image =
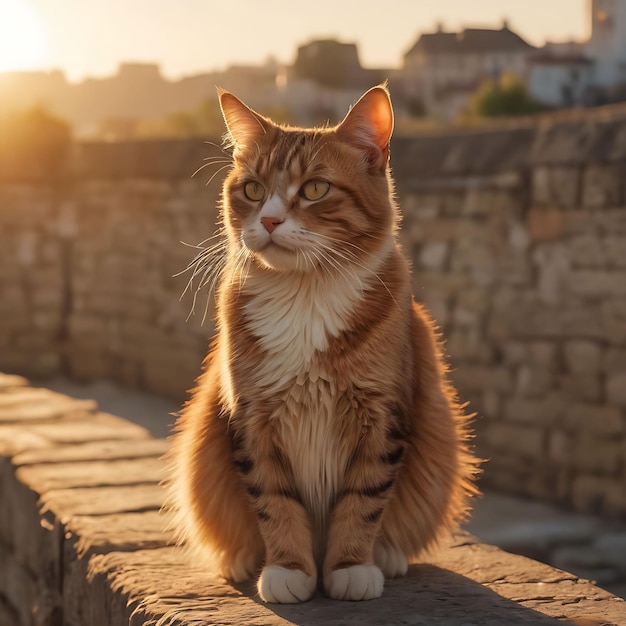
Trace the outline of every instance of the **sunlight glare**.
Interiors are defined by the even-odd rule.
[[[47,45],[44,26],[37,10],[32,6],[28,0],[0,0],[0,72],[30,70],[42,67],[45,63],[47,55]]]

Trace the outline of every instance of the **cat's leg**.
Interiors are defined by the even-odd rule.
[[[381,545],[388,544],[411,559],[433,546],[462,520],[467,510],[469,497],[477,492],[472,480],[477,472],[478,462],[469,449],[468,420],[457,400],[455,391],[446,379],[441,350],[428,317],[420,306],[416,305],[412,328],[415,351],[412,407],[405,421],[409,425],[406,429],[406,443],[400,469],[393,493],[387,506],[381,527]]]
[[[254,436],[236,436],[233,441],[234,457],[240,469],[241,478],[246,488],[251,505],[257,516],[258,526],[265,545],[265,564],[258,581],[258,591],[263,601],[275,603],[296,603],[308,600],[314,595],[317,585],[317,570],[313,555],[311,528],[308,514],[297,491],[287,463],[273,443],[273,436],[256,429]]]
[[[172,507],[175,511],[175,531],[180,541],[186,543],[195,559],[201,564],[215,570],[228,579],[237,582],[253,578],[259,570],[264,554],[263,542],[258,529],[257,519],[248,501],[246,493],[233,462],[230,437],[228,431],[228,418],[220,415],[220,408],[214,388],[206,379],[211,372],[205,376],[205,384],[183,411],[172,444],[170,460],[173,470],[173,479],[169,489]]]
[[[335,599],[350,600],[365,600],[380,597],[383,591],[384,577],[380,567],[375,562],[375,542],[380,533],[381,520],[387,503],[393,491],[399,461],[403,451],[402,444],[391,441],[385,432],[370,432],[360,441],[358,453],[348,469],[344,486],[333,509],[328,533],[327,550],[324,562],[324,586],[326,594]]]

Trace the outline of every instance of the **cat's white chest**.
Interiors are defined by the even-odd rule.
[[[347,327],[356,304],[362,296],[361,283],[357,286],[344,281],[338,283],[315,275],[300,274],[286,275],[277,273],[251,278],[246,285],[246,293],[251,296],[245,306],[246,325],[264,349],[264,357],[255,372],[257,376],[256,382],[261,392],[265,390],[273,392],[290,381],[305,374],[317,376],[315,355],[327,349],[331,338],[339,336]]]

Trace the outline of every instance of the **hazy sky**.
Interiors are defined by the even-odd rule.
[[[455,30],[465,26],[499,27],[506,17],[511,27],[535,46],[549,40],[583,39],[588,33],[586,0],[306,0],[76,0],[0,0],[0,70],[61,67],[73,81],[88,75],[113,74],[120,60],[158,62],[167,77],[174,78],[212,69],[221,69],[232,63],[259,64],[272,55],[282,62],[292,63],[297,46],[314,38],[335,37],[343,41],[358,42],[361,62],[367,67],[399,66],[403,55],[421,32],[434,30],[440,21],[446,29]]]

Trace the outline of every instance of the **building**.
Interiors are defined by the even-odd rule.
[[[533,99],[545,106],[557,108],[588,105],[592,103],[594,98],[593,89],[595,70],[595,64],[591,59],[583,54],[565,54],[547,50],[529,59],[528,90]]]
[[[451,120],[466,107],[471,94],[486,80],[497,79],[505,72],[513,72],[525,78],[527,70],[527,60],[536,49],[511,30],[505,21],[501,29],[485,29],[469,28],[457,33],[444,31],[441,26],[437,32],[422,34],[405,55],[401,72],[406,98],[421,101],[427,114],[445,121]]]
[[[346,43],[331,39],[313,41],[298,47],[294,64],[278,76],[277,85],[279,90],[278,101],[282,108],[289,111],[291,119],[297,123],[307,125],[339,121],[351,105],[368,89],[389,79],[394,71],[387,69],[363,68],[358,55],[358,49],[356,43]]]
[[[590,0],[589,5],[591,28],[591,36],[589,41],[586,45],[586,54],[595,61],[594,84],[599,87],[607,88],[626,83],[626,3],[622,0]]]
[[[626,3],[622,0],[588,0],[588,11],[591,33],[590,40],[583,44],[548,44],[537,57],[532,60],[529,75],[529,91],[536,100],[548,106],[557,107],[597,105],[626,99]]]

